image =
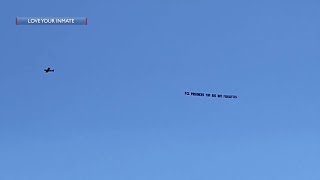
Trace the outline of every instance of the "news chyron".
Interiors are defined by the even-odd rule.
[[[16,17],[16,25],[87,25],[88,23],[88,18],[86,17]]]

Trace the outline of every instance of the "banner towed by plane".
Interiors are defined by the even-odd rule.
[[[16,17],[16,25],[87,25],[88,23],[88,18],[86,17]]]
[[[233,99],[237,99],[239,97],[235,95],[229,95],[217,94],[207,93],[191,92],[185,92],[184,94],[187,96],[193,96],[204,97],[219,98]]]

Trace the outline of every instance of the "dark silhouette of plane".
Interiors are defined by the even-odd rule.
[[[45,73],[54,72],[54,69],[52,69],[49,67],[46,69],[44,69]]]

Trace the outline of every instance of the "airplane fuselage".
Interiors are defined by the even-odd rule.
[[[47,73],[50,72],[54,72],[54,69],[53,69],[48,68],[44,70],[46,74]]]

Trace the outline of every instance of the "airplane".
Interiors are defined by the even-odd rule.
[[[54,72],[54,69],[52,69],[49,67],[46,69],[44,69],[45,73],[52,72]]]

